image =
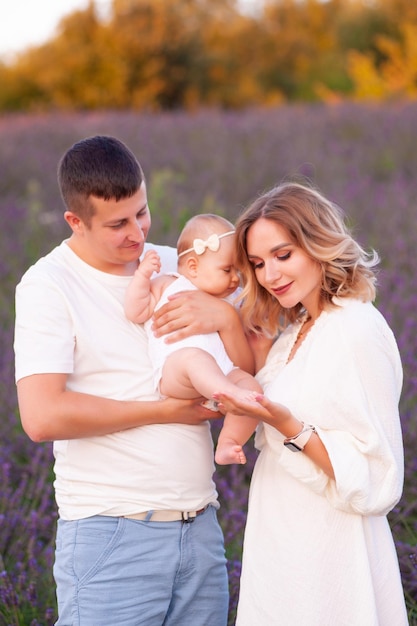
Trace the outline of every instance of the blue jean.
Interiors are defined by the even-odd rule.
[[[96,516],[76,521],[58,521],[56,554],[54,574],[56,580],[59,618],[56,626],[227,626],[228,586],[223,537],[214,507],[210,506],[191,523],[175,522],[151,522],[101,516]]]

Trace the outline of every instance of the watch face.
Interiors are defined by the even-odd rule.
[[[299,452],[303,450],[303,448],[299,447],[296,443],[291,441],[287,442],[284,441],[284,446],[285,446],[289,449],[294,452]]]

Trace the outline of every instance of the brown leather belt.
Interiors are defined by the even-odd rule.
[[[197,516],[205,511],[207,507],[194,511],[181,511],[165,510],[147,511],[134,514],[124,515],[124,518],[136,520],[145,520],[155,522],[165,522],[182,521],[186,523],[193,522]]]

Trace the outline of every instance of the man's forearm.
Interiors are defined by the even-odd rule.
[[[153,401],[121,401],[67,390],[64,385],[65,375],[46,374],[30,376],[18,381],[18,399],[22,426],[29,437],[34,441],[38,442],[100,436],[145,425],[177,423],[193,425],[197,425],[211,417],[210,412],[199,406],[199,400],[187,400],[169,399]]]

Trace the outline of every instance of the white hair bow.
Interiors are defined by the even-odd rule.
[[[227,236],[235,233],[235,231],[228,231],[228,232],[218,235],[214,233],[207,238],[207,240],[203,240],[199,238],[194,239],[192,248],[187,249],[179,254],[178,257],[180,257],[190,252],[194,251],[198,255],[202,255],[208,248],[210,251],[217,252],[220,247],[220,239]]]

